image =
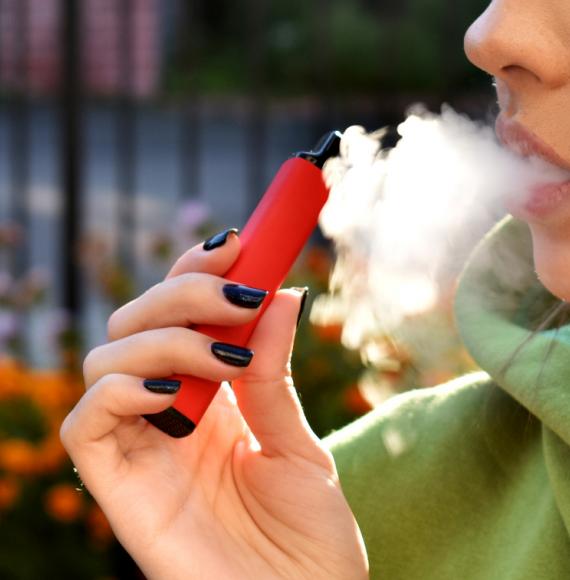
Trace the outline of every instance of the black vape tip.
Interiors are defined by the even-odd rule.
[[[294,157],[298,157],[306,160],[321,169],[328,158],[339,156],[340,151],[340,142],[342,137],[342,133],[336,130],[324,135],[319,141],[314,149],[310,151],[295,152]]]

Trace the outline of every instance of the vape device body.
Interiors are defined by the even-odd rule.
[[[259,318],[270,303],[318,222],[319,214],[328,197],[328,191],[324,182],[321,169],[327,159],[339,155],[340,132],[334,131],[323,137],[315,151],[297,153],[283,164],[240,234],[241,252],[234,265],[224,276],[228,281],[268,291],[257,317],[250,323],[235,327],[226,327],[210,325],[194,325],[192,329],[208,336],[214,340],[239,346],[246,346]],[[173,406],[160,413],[144,415],[148,421],[164,432],[174,437],[183,437],[189,435],[199,422],[219,388],[220,383],[190,376],[176,375],[168,378],[179,380],[182,384]]]

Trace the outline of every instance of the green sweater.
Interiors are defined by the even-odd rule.
[[[515,580],[570,579],[570,327],[536,332],[529,341],[530,331],[537,329],[556,301],[537,281],[532,264],[532,248],[527,225],[508,219],[485,238],[474,253],[460,281],[456,301],[456,319],[465,344],[483,371],[435,388],[415,390],[393,398],[364,417],[326,439],[334,455],[345,494],[360,525],[368,551],[372,578],[391,580]]]

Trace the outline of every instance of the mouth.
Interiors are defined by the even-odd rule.
[[[559,156],[554,149],[545,143],[519,123],[505,118],[500,114],[496,121],[495,132],[500,142],[507,148],[517,155],[523,158],[536,158],[560,170],[560,179],[553,182],[533,186],[526,197],[508,200],[507,204],[511,214],[527,221],[544,221],[559,215],[563,206],[568,206],[570,212],[570,165]]]
[[[500,114],[496,121],[495,128],[496,135],[501,143],[516,154],[524,158],[535,157],[539,158],[551,165],[553,165],[565,170],[570,171],[570,164],[562,159],[553,148],[546,144],[535,135],[517,122],[507,119]]]

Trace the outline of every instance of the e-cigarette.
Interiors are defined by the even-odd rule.
[[[296,153],[283,164],[252,214],[240,235],[241,247],[240,255],[230,270],[224,276],[228,281],[269,291],[255,320],[247,324],[235,327],[228,327],[209,325],[196,325],[191,328],[218,341],[245,347],[258,321],[276,293],[317,224],[320,212],[328,197],[328,191],[321,170],[326,160],[339,154],[341,132],[333,131],[324,136],[313,151]],[[220,387],[220,383],[191,376],[176,375],[169,378],[178,380],[182,383],[173,406],[160,413],[145,415],[147,420],[168,435],[179,438],[189,435],[196,427]]]

